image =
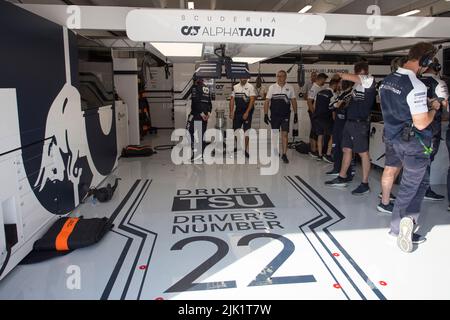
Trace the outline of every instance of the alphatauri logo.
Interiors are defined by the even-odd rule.
[[[199,26],[183,26],[181,29],[181,33],[184,35],[188,36],[189,35],[194,36],[198,34],[201,27]]]
[[[212,27],[190,26],[182,26],[181,29],[181,33],[185,36],[195,36],[199,35],[204,36],[216,37],[220,36],[225,37],[238,37],[267,38],[271,38],[275,37],[275,28],[258,28],[236,27]]]

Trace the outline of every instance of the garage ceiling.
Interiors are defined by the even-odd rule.
[[[395,15],[418,8],[422,11],[417,16],[427,16],[441,14],[446,11],[450,11],[450,2],[443,0],[345,0],[247,0],[243,1],[239,0],[193,0],[196,9],[233,10],[268,11],[293,12],[297,12],[306,5],[312,5],[311,13],[334,13],[357,14],[366,14],[367,7],[376,3],[381,8],[382,15]],[[78,0],[12,0],[9,2],[32,4],[64,4],[87,5],[112,6],[141,7],[164,8],[181,8],[186,7],[187,0]]]
[[[312,9],[308,13],[364,14],[366,14],[368,6],[376,4],[380,7],[382,15],[396,15],[416,9],[421,11],[415,16],[448,16],[450,12],[450,1],[439,0],[314,0],[198,0],[193,0],[196,9],[235,10],[266,11],[291,12],[297,12],[307,5],[312,5]],[[160,8],[187,8],[187,0],[8,0],[13,3],[36,4],[82,5],[137,7]],[[80,35],[98,42],[110,39],[126,39],[126,33],[122,31],[83,30],[79,32]],[[293,52],[283,56],[289,60],[298,59],[298,48],[294,47],[284,48],[271,48],[279,53],[255,54],[255,46],[246,46],[242,45],[234,51],[249,51],[249,56],[256,57],[262,56],[275,57],[282,53]],[[317,52],[304,52],[305,61],[310,58],[311,62],[325,61],[329,58],[335,60],[340,53],[326,52],[319,47]],[[341,40],[351,40],[363,43],[356,47],[363,47],[365,43],[371,43],[370,39],[348,39],[332,38],[326,40],[339,44]],[[340,52],[344,59],[348,59],[351,55],[362,56],[365,52],[361,50],[354,52]],[[170,61],[177,62],[189,61],[190,59],[170,57]],[[379,56],[380,63],[384,60],[383,56]],[[265,46],[266,52],[269,47]]]

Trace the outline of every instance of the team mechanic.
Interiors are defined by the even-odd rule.
[[[248,82],[248,79],[241,79],[240,82],[233,87],[233,91],[231,95],[229,107],[230,109],[230,119],[233,120],[233,130],[237,130],[243,127],[244,133],[251,128],[252,118],[254,110],[254,104],[256,97],[256,92],[254,86]],[[245,141],[245,156],[249,158],[248,148],[249,144],[249,138],[246,134]]]
[[[351,193],[358,196],[366,194],[370,192],[368,181],[371,165],[369,153],[369,121],[371,110],[375,102],[376,96],[376,83],[374,77],[369,74],[369,65],[365,62],[360,62],[354,65],[355,74],[340,74],[341,79],[355,83],[352,96],[347,108],[347,119],[344,128],[342,140],[343,152],[344,154],[340,174],[336,179],[325,182],[329,186],[347,186],[353,177],[347,175],[348,168],[350,168],[354,152],[360,155],[362,163],[363,175],[361,184]]]
[[[381,105],[383,114],[385,139],[392,145],[392,154],[386,155],[386,160],[391,167],[403,167],[403,174],[400,187],[395,202],[391,221],[389,234],[397,238],[397,243],[400,249],[405,252],[412,252],[414,242],[418,244],[427,240],[414,232],[420,214],[421,204],[429,184],[429,175],[427,169],[430,163],[432,132],[430,125],[441,106],[439,100],[433,100],[431,104],[431,110],[428,110],[427,88],[416,76],[422,74],[432,63],[436,51],[432,44],[423,42],[413,46],[408,53],[408,59],[404,66],[384,79],[380,88]]]
[[[271,124],[272,130],[276,130],[281,128],[282,134],[282,159],[284,163],[289,163],[287,156],[289,124],[291,111],[290,109],[291,105],[294,112],[294,123],[298,123],[297,103],[294,90],[292,86],[286,83],[287,77],[286,71],[281,70],[277,72],[277,82],[269,87],[269,88],[264,105],[264,121],[267,125]],[[270,105],[271,118],[270,120],[268,113]]]

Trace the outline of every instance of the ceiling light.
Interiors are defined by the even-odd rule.
[[[409,11],[402,14],[397,15],[403,17],[414,15],[422,11],[416,9],[416,10]]]
[[[191,10],[195,9],[194,4],[194,2],[188,2],[188,9]]]
[[[231,59],[235,62],[247,62],[249,64],[253,64],[267,59],[267,57],[234,57]]]
[[[160,43],[156,42],[156,43],[152,42],[151,44],[166,57],[202,57],[203,44],[199,43]]]
[[[303,9],[302,9],[297,13],[305,13],[311,9],[312,7],[312,5],[305,5],[307,6],[303,7]]]

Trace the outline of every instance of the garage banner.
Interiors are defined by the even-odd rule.
[[[318,15],[309,15],[293,13],[256,12],[240,11],[184,10],[138,9],[129,12],[126,21],[127,36],[134,41],[170,42],[219,43],[269,44],[274,45],[318,45],[324,40],[326,28],[326,22],[324,18]]]

